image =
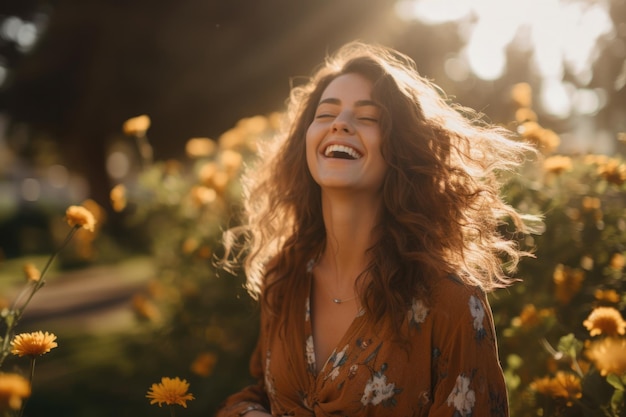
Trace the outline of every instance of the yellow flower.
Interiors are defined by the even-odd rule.
[[[112,188],[109,195],[112,206],[115,211],[119,212],[123,211],[127,204],[127,198],[126,196],[127,192],[126,187],[122,184],[118,184]]]
[[[602,204],[601,200],[597,197],[585,196],[582,200],[581,204],[584,211],[587,212],[591,212],[600,209]]]
[[[28,281],[36,282],[40,280],[41,276],[41,272],[31,263],[26,263],[23,267],[24,272]]]
[[[603,376],[605,376],[611,373],[621,376],[626,373],[626,339],[619,338],[605,338],[601,340],[591,343],[586,353],[590,359]]]
[[[191,158],[209,157],[215,153],[217,146],[214,140],[207,138],[190,138],[186,144],[185,148],[187,155]]]
[[[11,352],[16,355],[23,356],[31,356],[33,357],[45,354],[53,348],[57,347],[56,339],[56,335],[46,332],[37,331],[37,332],[19,334],[13,339]]]
[[[27,379],[17,374],[8,374],[0,373],[0,411],[8,409],[18,410],[21,408],[23,399],[29,397],[31,393],[31,386]]]
[[[532,89],[529,83],[517,83],[512,87],[511,92],[511,97],[514,103],[519,107],[526,108],[530,108],[532,104]]]
[[[216,200],[217,194],[215,190],[211,188],[204,186],[194,186],[190,191],[190,196],[192,201],[195,206],[199,207],[210,204]]]
[[[94,231],[96,221],[94,215],[88,210],[84,207],[75,205],[69,207],[66,212],[66,216],[68,224],[72,227],[78,226],[83,228],[89,231]]]
[[[596,307],[582,324],[589,330],[591,336],[601,335],[611,336],[624,335],[626,332],[626,323],[618,310],[612,307]]]
[[[524,139],[536,145],[545,154],[549,154],[556,150],[560,144],[560,137],[553,131],[543,127],[535,121],[529,121],[522,124],[518,127],[518,132],[522,137]]]
[[[131,118],[125,121],[123,125],[123,130],[125,134],[129,135],[140,136],[144,136],[147,130],[149,129],[151,122],[150,118],[146,115],[142,115],[135,117]]]
[[[545,319],[553,314],[550,310],[546,309],[542,309],[538,310],[533,304],[526,304],[523,308],[518,317],[516,317],[512,320],[512,324],[517,327],[520,327],[526,329],[530,329],[542,323]]]
[[[609,157],[605,155],[589,154],[583,158],[583,162],[588,165],[600,165],[608,163]]]
[[[537,121],[537,116],[535,112],[529,108],[523,107],[515,111],[515,120],[520,123],[524,123],[530,121]]]
[[[161,408],[163,402],[168,405],[178,404],[186,408],[186,401],[194,399],[193,395],[187,392],[189,385],[186,380],[182,380],[178,377],[173,378],[163,377],[161,379],[161,383],[153,383],[146,396],[147,398],[151,399],[150,404],[158,403]]]
[[[610,159],[604,164],[598,167],[598,174],[604,179],[608,182],[617,185],[622,185],[626,180],[626,165],[621,163],[615,159]]]
[[[221,165],[228,174],[232,175],[239,170],[243,162],[243,158],[241,154],[237,152],[232,150],[226,149],[219,154],[219,158]]]
[[[541,394],[554,398],[563,398],[568,400],[568,405],[572,403],[569,400],[581,398],[582,396],[582,390],[580,378],[573,374],[560,371],[556,373],[555,378],[546,377],[534,380],[530,386],[532,389]]]
[[[578,269],[570,268],[559,263],[555,269],[553,276],[553,280],[555,284],[555,296],[560,303],[564,304],[568,304],[571,300],[580,290],[584,277],[584,271]]]
[[[613,269],[620,271],[625,267],[626,261],[625,257],[621,253],[617,253],[612,255],[610,262],[610,267]]]
[[[214,368],[217,361],[217,356],[212,352],[203,352],[196,357],[190,368],[192,372],[200,376],[207,377],[212,373]]]
[[[617,304],[620,300],[620,296],[616,291],[612,289],[606,290],[596,289],[594,292],[594,297],[597,301],[601,302]]]
[[[570,157],[558,155],[556,155],[545,159],[544,164],[544,168],[546,172],[557,174],[557,175],[563,173],[563,172],[572,170],[573,165]]]
[[[138,294],[133,297],[132,301],[132,305],[135,312],[141,319],[145,319],[154,322],[158,322],[161,318],[161,314],[158,308],[154,303],[144,296],[140,294]]]

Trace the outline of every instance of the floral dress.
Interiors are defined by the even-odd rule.
[[[402,343],[393,338],[390,327],[374,328],[362,313],[356,317],[318,374],[316,366],[308,297],[303,302],[303,313],[299,327],[286,330],[299,333],[302,346],[286,346],[276,325],[265,317],[261,317],[261,334],[250,364],[252,374],[259,382],[229,397],[217,413],[218,417],[238,416],[253,404],[260,404],[274,416],[336,416],[340,417],[371,416],[427,416],[431,417],[508,416],[508,397],[498,356],[491,310],[481,289],[470,287],[450,277],[437,283],[429,303],[414,299],[401,328],[407,339]]]

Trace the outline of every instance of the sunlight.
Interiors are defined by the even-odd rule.
[[[561,83],[566,74],[572,77],[579,86],[585,87],[591,82],[593,75],[593,65],[599,54],[597,44],[600,39],[615,36],[615,29],[609,14],[608,0],[593,1],[589,0],[574,1],[560,0],[528,0],[524,2],[513,0],[399,0],[396,4],[396,15],[403,20],[417,20],[429,25],[436,25],[451,22],[459,23],[459,35],[466,45],[455,59],[463,60],[471,73],[482,80],[495,80],[501,77],[507,69],[506,51],[511,49],[532,52],[532,69],[543,81],[541,94],[546,111],[557,117],[567,117],[572,109],[573,95],[576,89]],[[451,79],[458,80],[465,66],[456,61],[446,63],[445,68]],[[597,105],[603,105],[600,99]]]

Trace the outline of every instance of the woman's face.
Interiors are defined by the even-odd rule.
[[[323,92],[317,107],[315,116],[306,133],[306,144],[307,164],[312,176],[322,189],[332,189],[356,192],[366,192],[379,193],[387,170],[387,164],[381,155],[381,130],[380,125],[381,109],[372,99],[372,84],[367,78],[355,73],[348,73],[335,78]]]

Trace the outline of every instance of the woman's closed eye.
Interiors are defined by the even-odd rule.
[[[379,122],[379,119],[377,117],[371,116],[360,116],[356,118],[358,119],[358,120],[370,122],[377,123]]]

